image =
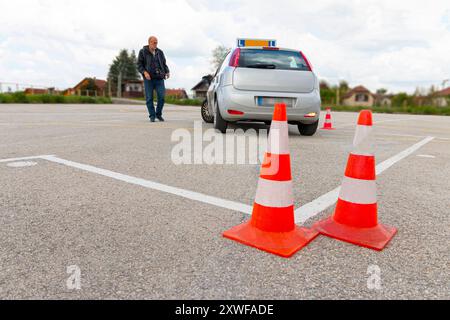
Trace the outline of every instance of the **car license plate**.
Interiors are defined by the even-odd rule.
[[[257,106],[266,107],[273,107],[277,103],[285,103],[287,107],[293,108],[291,107],[293,107],[295,103],[295,99],[294,98],[276,97],[256,97],[256,102]]]

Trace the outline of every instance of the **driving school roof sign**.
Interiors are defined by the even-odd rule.
[[[237,46],[240,47],[276,47],[276,40],[270,39],[237,39]]]

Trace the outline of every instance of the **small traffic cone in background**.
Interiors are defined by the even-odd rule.
[[[331,116],[331,110],[330,108],[326,108],[327,111],[324,124],[322,128],[320,129],[329,130],[334,130],[336,129],[332,127]]]
[[[225,237],[256,248],[284,257],[289,257],[306,245],[318,235],[318,231],[296,226],[294,220],[294,208],[290,159],[288,140],[288,128],[285,103],[276,104],[270,129],[267,151],[262,165],[251,218],[249,221],[234,227],[222,234]]]
[[[332,216],[313,225],[314,229],[327,236],[365,247],[377,250],[382,250],[395,234],[397,230],[393,227],[383,225],[378,223],[377,214],[376,183],[375,158],[373,153],[370,135],[372,128],[372,114],[370,110],[362,110],[360,113],[353,143],[354,149],[349,155],[346,169],[335,211]]]

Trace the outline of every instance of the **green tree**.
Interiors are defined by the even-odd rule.
[[[384,88],[381,88],[376,90],[376,94],[383,95],[385,95],[386,94],[388,90]]]
[[[130,62],[130,64],[134,66],[134,68],[130,68],[128,71],[131,76],[135,79],[139,79],[139,73],[137,67],[137,58],[135,50],[132,50],[129,56]]]
[[[232,48],[228,48],[222,45],[218,45],[212,52],[212,60],[211,60],[213,71],[215,72],[217,69],[222,63],[228,53],[231,49]]]
[[[140,79],[136,64],[137,60],[136,54],[134,50],[129,53],[127,49],[122,49],[119,53],[114,59],[110,66],[108,74],[108,83],[113,91],[117,91],[117,86],[119,75],[121,75],[121,81],[130,80],[136,80]]]
[[[437,90],[436,89],[434,85],[431,85],[430,89],[429,90],[429,95],[434,95]]]
[[[322,104],[335,104],[336,96],[335,91],[334,91],[331,89],[321,89],[320,92]]]
[[[320,92],[322,104],[334,104],[336,99],[335,98],[336,95],[335,94],[336,87],[331,87],[325,80],[321,80],[320,83]]]
[[[338,86],[334,87],[335,97],[335,101],[336,105],[340,105],[342,101],[344,95],[350,90],[348,82],[344,80],[341,80]]]
[[[339,83],[339,90],[341,94],[344,94],[348,92],[349,90],[349,85],[347,81],[343,80],[342,79]]]
[[[406,93],[402,92],[397,94],[392,98],[392,105],[396,107],[405,107],[409,105],[412,105],[412,97],[411,97]]]
[[[325,80],[320,80],[319,85],[320,83],[320,89],[322,90],[326,90],[330,88],[330,87],[327,81]]]

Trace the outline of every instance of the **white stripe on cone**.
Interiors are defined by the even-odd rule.
[[[268,207],[275,207],[280,208],[287,207],[293,205],[292,181],[274,181],[260,178],[258,184],[255,200],[255,202],[261,205]]]
[[[288,125],[286,121],[272,121],[271,125],[268,139],[267,152],[274,154],[289,154],[288,131]]]
[[[357,125],[355,132],[353,143],[354,149],[351,154],[360,155],[373,155],[373,151],[372,130],[372,126],[361,125]]]
[[[370,180],[356,179],[344,176],[340,191],[339,198],[345,201],[358,204],[373,204],[377,202],[376,193],[376,184],[375,180]]]
[[[353,144],[355,147],[362,143],[371,133],[372,131],[372,126],[361,125],[357,125],[356,128],[354,137]]]

